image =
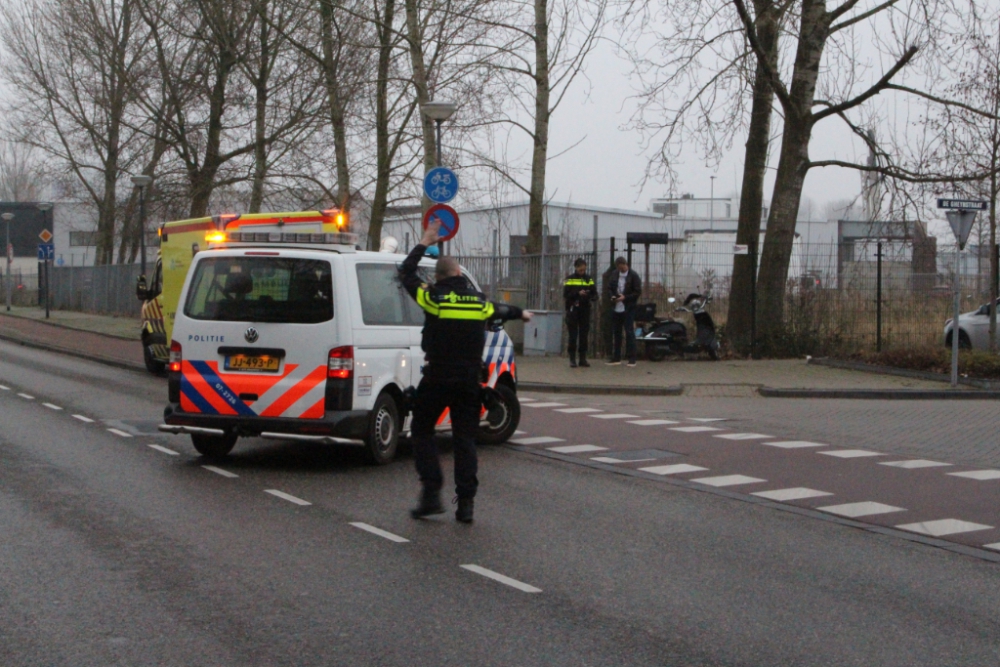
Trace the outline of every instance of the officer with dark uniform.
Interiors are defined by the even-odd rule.
[[[416,466],[422,485],[422,495],[418,506],[410,514],[417,519],[444,512],[440,496],[443,477],[434,437],[436,424],[445,408],[449,408],[452,424],[457,502],[456,520],[469,524],[473,519],[474,498],[478,486],[475,441],[478,432],[482,403],[482,370],[487,320],[531,319],[531,315],[517,307],[489,302],[462,276],[457,260],[448,256],[437,260],[434,285],[424,284],[417,272],[419,262],[429,246],[437,242],[440,222],[432,220],[419,243],[413,248],[400,268],[400,281],[426,314],[421,346],[426,355],[423,375],[416,393],[411,428]]]
[[[563,293],[566,311],[565,318],[568,331],[568,348],[570,367],[577,368],[577,352],[579,352],[579,367],[590,367],[587,361],[588,337],[591,313],[591,304],[598,296],[593,278],[587,274],[587,264],[583,258],[579,258],[574,261],[574,272],[565,278]]]

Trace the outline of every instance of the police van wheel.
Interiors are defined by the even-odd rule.
[[[143,344],[143,354],[145,366],[149,372],[155,375],[163,375],[166,368],[165,364],[154,357],[150,346],[144,339]]]
[[[220,436],[197,434],[191,434],[192,443],[197,452],[207,459],[214,460],[222,459],[228,455],[235,446],[237,439],[236,434],[227,434]]]
[[[498,383],[495,388],[498,395],[498,401],[488,412],[486,416],[487,425],[481,425],[478,440],[481,444],[493,445],[504,443],[511,437],[519,424],[520,416],[520,405],[514,390],[506,385]]]
[[[366,437],[366,452],[369,462],[378,465],[383,465],[392,461],[395,457],[398,445],[400,427],[399,411],[395,400],[387,393],[380,394],[370,415],[368,429]]]

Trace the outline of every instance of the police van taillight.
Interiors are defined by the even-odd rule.
[[[354,362],[353,346],[345,346],[330,350],[328,357],[328,370],[327,375],[328,379],[349,379],[353,378]]]
[[[174,340],[171,341],[169,356],[169,363],[168,367],[170,372],[180,372],[182,363],[182,349],[181,344]]]

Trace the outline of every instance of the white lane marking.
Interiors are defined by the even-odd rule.
[[[826,447],[830,445],[808,441],[777,441],[775,442],[764,442],[763,445],[789,449],[815,447]]]
[[[265,492],[298,505],[303,506],[310,506],[312,503],[275,489],[267,489]]]
[[[539,399],[524,397],[518,397],[519,402],[534,402],[538,400]]]
[[[202,467],[207,470],[227,478],[236,478],[239,476],[236,474],[228,471],[214,466],[208,465],[203,465]]]
[[[828,506],[816,508],[822,511],[853,518],[901,511],[906,511],[905,508],[901,508],[876,502],[867,501]]]
[[[557,409],[556,412],[564,413],[569,414],[575,414],[597,412],[601,412],[603,411],[595,408],[579,407],[577,408],[567,408]]]
[[[884,453],[874,452],[866,450],[854,449],[849,449],[847,450],[834,450],[819,452],[819,454],[841,458],[855,458],[877,456],[881,456],[885,455]]]
[[[732,440],[744,440],[767,439],[774,437],[772,436],[753,433],[732,433],[730,434],[723,434],[712,436],[718,438]]]
[[[704,423],[724,421],[728,421],[728,418],[687,418],[691,421],[701,422]]]
[[[10,391],[10,387],[4,385],[0,385],[0,390],[6,391]]]
[[[538,408],[560,407],[564,407],[567,405],[563,403],[553,402],[544,402],[540,403],[534,403],[526,404],[525,407]]]
[[[43,406],[53,410],[59,411],[63,410],[63,408],[59,406],[49,403],[43,403]]]
[[[527,435],[527,433],[526,431],[518,430],[514,430],[516,431],[512,434],[515,435]]]
[[[992,526],[949,518],[938,520],[898,525],[894,527],[912,532],[930,535],[935,537],[991,529],[995,528]]]
[[[95,421],[94,420],[82,415],[77,414],[73,414],[72,417],[83,422],[88,423],[92,423]]]
[[[350,522],[350,525],[360,529],[384,538],[397,543],[406,543],[410,541],[407,539],[363,522]]]
[[[675,427],[669,429],[678,432],[691,433],[708,432],[719,431],[723,429],[707,426],[690,426],[688,427]]]
[[[130,438],[134,436],[126,432],[113,428],[107,428],[108,431],[121,437]]]
[[[35,398],[34,396],[24,393],[18,393],[17,395],[28,400],[34,400]]]
[[[879,462],[879,465],[895,467],[905,469],[913,469],[935,467],[940,467],[951,466],[953,464],[927,460],[902,460],[904,461]]]
[[[676,424],[681,422],[671,420],[659,419],[644,419],[640,420],[632,420],[627,423],[643,426],[650,426],[661,425]]]
[[[751,495],[782,502],[816,497],[829,496],[833,495],[832,493],[801,487],[791,488],[750,493]]]
[[[148,447],[166,454],[174,456],[179,456],[179,452],[170,449],[156,444],[149,444]]]
[[[990,543],[992,544],[987,544],[981,545],[985,548],[987,548],[995,550],[1000,550],[1000,543]]]
[[[948,475],[953,476],[978,480],[980,481],[991,480],[1000,478],[1000,471],[996,470],[978,470],[955,473],[947,473]]]
[[[653,461],[658,460],[655,458],[633,459],[619,459],[615,458],[598,456],[599,457],[591,457],[591,460],[604,463],[618,464],[619,463],[633,463]]]
[[[547,448],[548,450],[559,453],[577,453],[603,451],[605,451],[609,448],[587,444],[582,445],[575,445],[551,447]]]
[[[526,445],[532,445],[543,444],[553,442],[563,442],[566,440],[560,438],[545,436],[535,436],[537,437],[521,438],[514,440],[510,440],[511,443]]]
[[[459,566],[469,571],[494,580],[527,593],[541,593],[541,589],[535,587],[474,564],[464,564]]]
[[[760,483],[768,481],[766,480],[737,474],[731,475],[708,477],[695,479],[691,479],[690,481],[715,487],[720,487]]]
[[[603,419],[636,419],[640,416],[631,414],[619,413],[615,413],[613,414],[595,414],[587,415],[592,418]]]
[[[693,472],[697,472],[709,470],[706,468],[689,464],[672,464],[670,465],[657,466],[641,468],[638,470],[660,475],[666,475],[679,474]]]

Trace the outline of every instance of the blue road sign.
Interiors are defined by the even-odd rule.
[[[44,244],[38,244],[37,249],[37,258],[39,261],[53,259],[54,255],[54,244],[50,243],[46,243]]]
[[[446,203],[451,201],[456,195],[459,189],[459,182],[456,174],[451,170],[445,167],[436,167],[428,172],[425,177],[424,184],[424,192],[428,199],[436,203]]]
[[[454,237],[457,233],[460,225],[458,213],[451,207],[444,204],[436,204],[428,209],[423,218],[423,227],[425,230],[432,220],[436,220],[440,221],[441,225],[439,229],[439,241],[447,241]]]

